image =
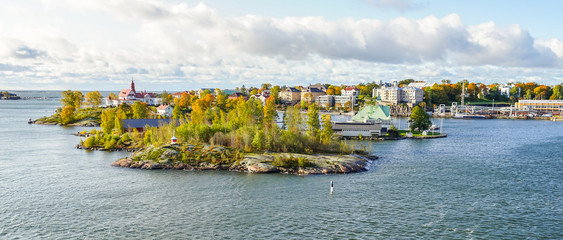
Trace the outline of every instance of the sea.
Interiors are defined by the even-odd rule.
[[[383,141],[350,141],[355,145],[366,149],[380,158],[370,164],[368,171],[354,174],[301,176],[278,174],[256,174],[220,171],[147,170],[110,167],[111,162],[130,154],[126,152],[85,151],[74,148],[81,138],[72,134],[92,128],[51,126],[27,124],[27,120],[50,115],[60,106],[60,91],[14,91],[26,99],[0,101],[0,239],[563,239],[563,122],[532,120],[479,120],[431,119],[449,136],[440,139]],[[395,119],[396,124],[406,128],[406,119]],[[334,192],[330,193],[330,181],[334,182]]]

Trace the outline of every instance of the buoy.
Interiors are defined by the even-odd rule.
[[[333,191],[333,181],[331,181],[330,184],[330,192],[332,195]]]

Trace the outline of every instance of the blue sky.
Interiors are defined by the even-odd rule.
[[[485,83],[521,81],[533,81],[544,84],[558,84],[563,82],[563,31],[558,25],[563,20],[558,10],[563,9],[559,1],[418,1],[414,0],[282,1],[265,0],[259,1],[241,0],[237,1],[121,0],[104,1],[32,0],[5,2],[0,10],[0,89],[42,89],[115,90],[126,87],[132,77],[140,88],[150,90],[182,90],[203,87],[231,88],[242,85],[257,86],[265,82],[281,85],[306,85],[310,83],[355,84],[360,82],[400,80],[410,78],[432,82],[449,79],[455,82],[463,79]]]

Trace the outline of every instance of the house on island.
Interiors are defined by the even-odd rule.
[[[113,99],[110,97],[106,98],[106,106],[118,106],[124,103],[131,105],[135,102],[140,101],[138,102],[143,102],[149,105],[155,105],[160,104],[161,99],[157,99],[154,94],[144,91],[137,92],[135,88],[135,84],[132,79],[130,89],[122,89],[118,95],[117,99]]]
[[[390,116],[390,107],[377,105],[378,106],[368,105],[359,111],[356,115],[352,117],[351,121],[339,122],[332,122],[332,125],[335,135],[344,138],[354,138],[358,137],[367,138],[371,138],[378,137],[387,133],[387,130],[391,127],[392,119]]]
[[[332,125],[334,135],[343,138],[360,138],[358,137],[367,138],[374,138],[378,137],[382,135],[382,128],[381,124],[377,123],[369,122],[333,122]]]
[[[170,124],[172,121],[176,121],[177,120],[169,119],[123,119],[122,121],[123,127],[124,127],[126,131],[133,131],[133,129],[135,129],[139,132],[143,132],[146,126],[147,127],[158,127],[162,126],[166,124]]]
[[[173,115],[173,108],[171,106],[167,105],[162,105],[158,107],[157,108],[157,114],[161,116],[169,117]]]
[[[376,105],[368,105],[363,108],[355,115],[350,119],[354,122],[369,122],[381,124],[382,128],[382,132],[386,132],[390,128],[392,124],[392,119],[390,115],[390,106]]]

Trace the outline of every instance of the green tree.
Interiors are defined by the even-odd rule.
[[[276,86],[278,85],[274,86],[273,86],[270,91],[270,96],[274,97],[274,103],[277,104],[281,103],[281,100],[279,98],[279,94],[281,90],[280,86]]]
[[[563,95],[562,90],[563,90],[561,85],[557,85],[553,87],[553,93],[549,99],[552,100],[559,100],[563,99]]]
[[[431,124],[430,117],[423,109],[418,106],[415,106],[412,111],[412,113],[409,120],[411,132],[417,129],[420,131],[428,130],[430,128]]]
[[[273,100],[268,99],[266,102],[266,104],[263,111],[264,113],[264,122],[267,124],[273,124],[277,116],[277,113],[275,109],[275,104]]]
[[[133,117],[133,114],[132,107],[128,104],[124,102],[121,104],[120,104],[116,112],[116,115],[118,115],[120,119],[129,119]]]
[[[173,96],[166,91],[163,91],[161,94],[161,100],[162,98],[161,104],[164,105],[170,105],[173,101]]]
[[[91,136],[87,138],[84,142],[83,146],[86,148],[93,148],[95,146],[96,142],[96,140],[94,136]]]
[[[333,134],[332,124],[330,115],[323,115],[322,118],[323,121],[321,135],[321,141],[325,143],[329,143],[331,141]]]
[[[318,108],[315,104],[311,104],[309,107],[307,115],[307,120],[306,122],[308,129],[309,136],[314,139],[316,139],[317,138],[320,127],[320,123],[319,119]]]
[[[114,129],[116,130],[116,134],[120,136],[123,134],[124,128],[121,120],[116,114],[114,121]]]
[[[173,117],[174,119],[178,119],[183,118],[183,112],[181,110],[179,105],[175,105],[173,109]]]
[[[102,100],[103,98],[100,92],[98,91],[92,91],[94,92],[89,92],[85,95],[85,99],[86,103],[92,107],[98,107],[102,104]]]
[[[148,117],[148,106],[146,103],[137,101],[135,101],[132,107],[133,111],[133,118],[136,119],[144,119]]]
[[[63,108],[69,106],[73,107],[75,109],[79,109],[82,104],[83,104],[84,98],[83,94],[79,91],[66,90],[68,91],[63,91],[61,95],[62,95],[61,102],[63,104]]]

